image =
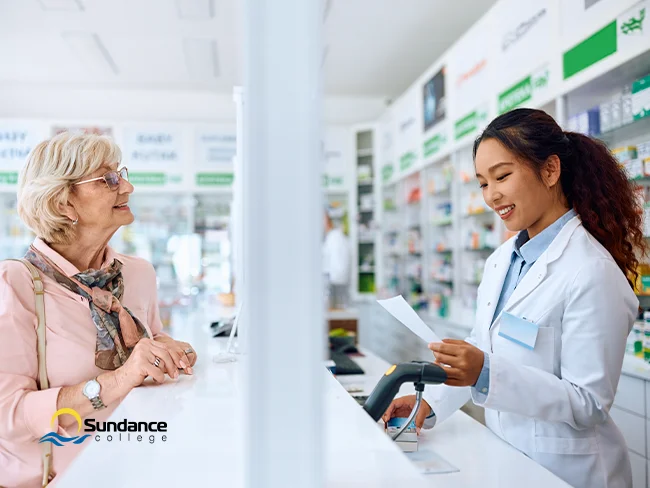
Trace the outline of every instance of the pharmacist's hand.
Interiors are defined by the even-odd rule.
[[[156,383],[163,383],[165,380],[165,373],[174,379],[179,376],[178,369],[167,345],[147,338],[143,338],[137,343],[127,361],[119,368],[115,372],[117,382],[119,386],[129,390],[141,385],[148,376],[151,376]],[[158,357],[160,360],[158,366],[154,366]]]
[[[157,336],[155,341],[167,345],[171,354],[179,368],[186,374],[193,374],[192,366],[197,362],[197,355],[193,347],[189,343],[181,341],[177,341],[168,336]]]
[[[411,414],[416,402],[416,395],[410,395],[394,399],[382,417],[382,418],[386,424],[391,418],[406,418]],[[432,410],[428,403],[423,399],[415,419],[416,431],[419,434],[425,420],[432,412]]]
[[[444,367],[448,378],[445,384],[452,386],[473,386],[477,381],[483,367],[484,357],[484,352],[466,341],[451,339],[443,339],[442,343],[430,343],[428,347],[434,353],[435,361],[434,363]]]

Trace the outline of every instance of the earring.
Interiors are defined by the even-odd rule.
[[[78,216],[76,219],[72,221],[72,225],[77,225],[78,223],[78,219],[79,221]]]

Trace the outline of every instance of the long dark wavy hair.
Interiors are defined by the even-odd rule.
[[[582,224],[609,252],[633,288],[638,276],[637,269],[640,257],[646,254],[647,248],[643,233],[642,214],[634,193],[635,185],[629,181],[624,170],[603,143],[578,133],[563,131],[553,118],[542,110],[522,108],[513,110],[495,118],[475,141],[473,148],[474,160],[481,141],[494,138],[536,171],[541,179],[541,171],[550,156],[557,155],[561,163],[561,188],[570,205],[581,218]]]

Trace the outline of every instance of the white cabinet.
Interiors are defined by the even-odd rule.
[[[646,453],[646,422],[645,418],[626,411],[615,406],[610,410],[610,414],[614,421],[621,431],[627,443],[629,450],[645,457]]]
[[[647,463],[646,459],[633,452],[630,452],[630,458],[632,471],[633,483],[633,488],[646,488],[647,481],[646,476],[647,475],[646,470],[647,469],[646,464]]]
[[[641,379],[622,374],[620,379],[614,403],[615,405],[644,417],[647,414],[645,410],[646,406],[645,381]]]

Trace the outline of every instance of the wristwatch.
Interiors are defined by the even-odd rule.
[[[94,410],[100,410],[106,407],[100,397],[101,386],[97,380],[98,379],[92,379],[85,384],[83,388],[83,395],[89,399],[93,406]]]

